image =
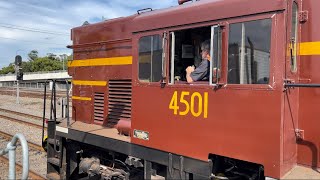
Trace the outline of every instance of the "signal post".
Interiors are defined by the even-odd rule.
[[[17,83],[17,92],[16,103],[19,104],[19,80],[23,80],[23,74],[21,66],[22,62],[22,57],[19,55],[18,54],[15,58],[15,71]]]

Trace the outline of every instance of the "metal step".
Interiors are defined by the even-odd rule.
[[[57,158],[49,158],[47,159],[48,163],[52,164],[56,166],[60,166],[60,160]]]
[[[50,180],[60,180],[60,175],[57,173],[50,173],[46,175],[47,179]]]

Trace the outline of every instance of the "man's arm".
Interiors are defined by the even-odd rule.
[[[188,83],[191,83],[195,81],[191,78],[191,73],[194,72],[195,68],[194,70],[194,66],[189,66],[186,70],[186,78]]]
[[[198,67],[188,74],[188,70],[186,75],[188,83],[192,83],[193,82],[202,80],[203,78],[207,76],[208,73],[209,61],[205,60],[206,61],[202,61]],[[189,75],[190,79],[188,81],[188,77]]]
[[[187,82],[190,83],[194,82],[190,75],[192,73],[187,73],[186,76]]]

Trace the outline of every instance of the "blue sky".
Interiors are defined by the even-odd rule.
[[[43,56],[50,52],[58,55],[66,53],[70,55],[71,51],[65,47],[73,43],[70,40],[70,28],[80,26],[85,21],[89,21],[89,23],[93,23],[101,21],[103,17],[109,19],[135,14],[138,9],[148,8],[159,9],[177,5],[177,0],[80,0],[7,0],[0,0],[0,68],[8,65],[13,62],[16,54],[20,54],[23,58],[23,60],[27,60],[27,54],[34,49],[39,51],[39,55]]]

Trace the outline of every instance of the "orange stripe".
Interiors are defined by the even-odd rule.
[[[83,60],[73,60],[68,62],[68,67],[78,67],[95,66],[101,66],[118,65],[131,65],[132,63],[132,56],[125,56],[127,57],[122,57],[104,58],[89,59]]]

